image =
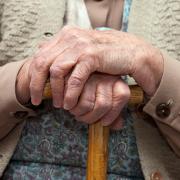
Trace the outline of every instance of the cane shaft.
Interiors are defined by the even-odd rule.
[[[107,173],[108,153],[108,149],[109,131],[109,127],[106,127],[102,126],[101,121],[99,121],[95,123],[90,125],[89,128],[88,148],[88,152],[87,169],[87,180],[105,180],[107,177]]]

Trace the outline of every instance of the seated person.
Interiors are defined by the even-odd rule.
[[[156,100],[159,92],[157,89],[162,78],[162,73],[167,76],[166,70],[168,62],[170,64],[169,69],[180,67],[178,62],[172,63],[163,59],[161,54],[158,50],[142,40],[128,34],[115,31],[107,32],[85,31],[77,29],[63,29],[58,35],[48,42],[40,46],[40,50],[35,54],[34,58],[28,58],[28,60],[20,61],[26,57],[31,57],[36,46],[41,40],[41,35],[43,30],[45,36],[49,37],[52,33],[56,33],[65,24],[74,24],[86,28],[104,26],[116,29],[123,29],[127,26],[126,15],[126,5],[130,5],[130,1],[117,1],[115,5],[113,1],[108,1],[96,2],[85,1],[87,9],[81,1],[77,1],[73,3],[69,1],[62,1],[38,3],[21,1],[14,6],[15,1],[1,2],[1,14],[2,24],[1,40],[2,65],[10,61],[19,61],[2,66],[1,71],[1,75],[8,74],[2,79],[0,87],[6,89],[7,92],[3,91],[1,113],[2,111],[1,130],[1,140],[0,149],[2,162],[1,175],[13,152],[21,132],[24,119],[28,118],[15,152],[3,177],[5,179],[20,179],[24,177],[36,178],[65,179],[81,179],[85,178],[85,174],[87,143],[87,128],[85,125],[75,121],[73,117],[66,111],[58,109],[48,109],[48,103],[45,103],[45,107],[38,109],[38,115],[34,117],[29,117],[34,115],[33,111],[24,106],[31,97],[32,103],[36,105],[40,104],[43,87],[49,73],[49,68],[44,71],[48,62],[52,66],[55,62],[56,57],[64,50],[70,46],[69,42],[76,43],[78,36],[79,45],[75,52],[71,49],[67,57],[59,60],[61,66],[66,65],[72,66],[73,54],[78,52],[79,48],[81,49],[80,56],[86,48],[87,42],[82,40],[93,40],[93,38],[103,46],[103,50],[108,50],[108,42],[114,50],[119,50],[117,56],[111,56],[111,51],[106,51],[106,57],[101,58],[102,62],[111,62],[105,69],[101,69],[107,64],[100,66],[99,71],[110,74],[111,64],[116,75],[130,74],[124,63],[116,64],[118,68],[115,68],[113,58],[119,57],[129,49],[129,53],[125,59],[133,61],[131,47],[140,47],[141,52],[146,52],[147,58],[142,57],[142,60],[149,60],[137,63],[141,68],[138,69],[139,74],[131,74],[149,97],[155,95]],[[135,126],[137,137],[137,143],[139,151],[143,173],[142,173],[137,150],[135,136],[133,128],[133,118],[127,109],[124,121],[124,127],[122,131],[113,132],[110,138],[109,151],[109,168],[108,166],[109,179],[117,179],[123,177],[127,178],[148,179],[150,176],[154,178],[158,171],[165,177],[172,179],[179,176],[178,169],[179,158],[173,153],[161,136],[155,126],[145,122],[141,119],[136,119]],[[103,90],[106,83],[106,92],[112,92],[110,98],[116,90],[121,96],[126,97],[122,103],[126,103],[129,96],[127,85],[115,76],[104,74],[93,74],[87,81],[79,99],[79,104],[73,107],[66,106],[59,100],[63,92],[55,93],[55,86],[53,86],[53,76],[50,77],[53,93],[53,105],[57,108],[64,106],[64,108],[69,110],[78,120],[88,122],[88,118],[82,118],[81,114],[88,114],[89,110],[81,108],[81,99],[89,91],[89,87],[96,87],[91,93],[90,97],[95,96],[100,91],[99,95],[104,95]],[[141,34],[146,38],[152,38],[157,31],[148,32],[145,21],[149,14],[145,12],[154,12],[154,16],[159,13],[158,8],[154,11],[152,2],[147,1],[142,4],[136,0],[134,0],[131,7],[130,26],[129,30],[135,33]],[[169,113],[162,113],[165,111],[161,111],[159,118],[152,108],[148,110],[148,105],[150,106],[153,100],[146,105],[147,112],[155,118],[158,125],[175,151],[179,154],[178,145],[179,129],[167,121],[163,122],[164,115],[169,117]],[[120,107],[115,117],[107,118],[109,121],[103,121],[105,125],[111,125],[115,128],[122,128],[120,112],[124,104]],[[102,6],[102,17],[95,19],[92,12],[96,6],[98,13]],[[93,109],[91,115],[99,119],[99,117],[107,113],[102,110],[97,114],[97,109]],[[126,71],[119,74],[122,64]],[[173,47],[178,41],[178,34],[176,39],[172,42]],[[152,70],[143,74],[145,67],[153,67],[145,70]],[[178,58],[178,50],[173,52],[174,56]],[[110,114],[109,104],[105,111]],[[173,162],[166,172],[169,161]],[[68,83],[71,79],[71,74],[67,82],[67,93],[68,91]],[[118,89],[127,89],[124,94]],[[70,36],[68,32],[75,32],[74,36]],[[147,66],[142,66],[142,62],[148,62]],[[58,79],[60,85],[64,79]],[[173,120],[178,123],[176,115]],[[39,76],[39,84],[35,84]],[[58,41],[63,38],[68,41]],[[164,70],[162,65],[166,61]],[[138,24],[142,25],[140,31]],[[91,37],[91,32],[96,35]],[[52,67],[50,72],[55,72]],[[41,92],[37,88],[41,86]],[[97,86],[101,89],[96,91]],[[162,26],[158,24],[157,29]],[[91,21],[89,23],[88,14]],[[37,73],[42,71],[42,75]],[[169,105],[173,105],[171,100]],[[96,106],[94,101],[94,105],[91,108]],[[120,105],[117,103],[116,108]],[[13,16],[11,12],[15,12]],[[16,43],[15,47],[12,43]],[[65,55],[65,51],[61,54]],[[61,61],[65,59],[69,61]],[[145,77],[142,81],[141,77]],[[167,51],[170,51],[167,46]]]

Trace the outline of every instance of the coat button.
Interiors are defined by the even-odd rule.
[[[150,179],[151,180],[163,180],[161,173],[157,171],[157,172],[152,173]]]
[[[14,113],[14,117],[18,119],[22,119],[28,116],[28,112],[26,111],[18,111]]]
[[[163,103],[159,104],[156,108],[156,113],[158,117],[163,118],[167,118],[170,114],[170,106],[169,105],[165,103]]]
[[[52,37],[53,35],[54,34],[50,32],[46,32],[43,34],[47,37]]]

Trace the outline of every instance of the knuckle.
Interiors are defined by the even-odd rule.
[[[91,59],[90,59],[86,57],[81,57],[78,59],[78,63],[79,65],[77,73],[79,73],[76,75],[81,76],[82,76],[82,81],[84,76],[84,75],[89,74],[90,74],[96,70],[96,65],[91,57]]]
[[[92,101],[86,100],[88,101],[84,101],[81,105],[80,103],[80,109],[91,110],[92,110],[94,106],[94,102]]]
[[[99,63],[99,59],[97,55],[95,53],[87,52],[84,60],[86,64],[87,64],[90,71],[95,71],[99,68],[100,64]]]
[[[57,78],[63,74],[63,71],[61,67],[57,66],[51,66],[50,69],[50,74],[52,78]]]
[[[128,87],[127,89],[123,91],[123,94],[122,92],[123,98],[124,100],[128,100],[130,97],[130,91]]]
[[[130,89],[127,87],[123,88],[119,88],[116,92],[114,98],[116,100],[128,100],[130,97]]]
[[[93,44],[88,42],[88,44],[87,42],[85,47],[87,48],[84,49],[84,53],[88,59],[89,58],[91,60],[95,58],[96,56],[96,52],[97,50]]]
[[[97,100],[96,106],[97,104],[97,109],[107,110],[111,109],[112,104],[110,102],[106,101],[104,100],[106,99],[101,99]]]
[[[73,76],[69,79],[68,83],[68,86],[75,87],[81,87],[83,84],[83,79],[77,76]]]
[[[47,59],[45,57],[42,56],[38,57],[35,61],[35,68],[39,70],[39,71],[43,71],[47,69],[48,65]]]

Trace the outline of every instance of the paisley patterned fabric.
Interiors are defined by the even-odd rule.
[[[85,179],[85,175],[87,154],[87,125],[77,122],[67,111],[52,109],[51,106],[51,102],[46,102],[44,106],[38,110],[38,117],[29,119],[27,122],[13,157],[4,175],[4,179],[28,179],[54,179],[52,180],[60,179],[64,180],[69,179],[77,180]],[[117,179],[122,177],[126,177],[126,179],[143,179],[138,156],[135,137],[133,130],[133,120],[128,110],[125,111],[125,126],[123,130],[111,132],[109,144],[109,158],[108,167],[109,179]]]
[[[42,180],[84,180],[86,172],[87,146],[87,125],[77,122],[67,111],[54,109],[49,101],[45,101],[43,105],[37,109],[38,116],[35,117],[28,120],[23,130],[22,135],[15,152],[3,177],[4,180],[35,180],[33,179]],[[110,133],[109,148],[108,173],[108,180],[143,180],[143,177],[140,165],[133,127],[133,120],[128,109],[124,111],[125,117],[125,125],[122,131],[115,131]],[[127,0],[125,3],[123,20],[123,29],[127,29],[128,15],[131,1]]]

